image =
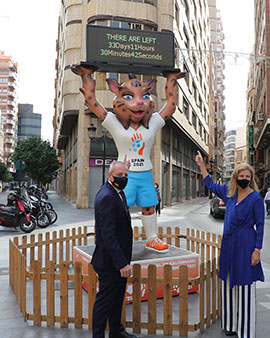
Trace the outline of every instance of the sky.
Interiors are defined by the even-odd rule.
[[[48,0],[44,1],[34,0],[9,0],[0,2],[0,50],[5,52],[6,55],[11,55],[14,62],[18,62],[19,79],[18,96],[18,103],[28,103],[34,105],[34,113],[38,113],[42,114],[42,139],[52,141],[53,134],[52,121],[54,113],[54,81],[56,73],[55,68],[57,31],[58,27],[58,20],[60,5],[60,0]]]
[[[51,141],[53,135],[52,120],[54,113],[54,90],[56,46],[58,18],[60,6],[60,0],[47,0],[41,4],[38,0],[9,0],[0,2],[0,50],[11,56],[15,62],[18,62],[19,82],[18,102],[33,104],[35,113],[42,113],[42,138]],[[217,8],[221,10],[225,39],[225,51],[247,53],[251,53],[254,41],[253,16],[253,0],[217,0]],[[239,57],[236,63],[232,58],[225,58],[225,101],[226,129],[229,130],[241,125],[245,121],[246,107],[246,88],[249,63],[244,57]]]
[[[244,53],[251,54],[254,43],[254,0],[217,0],[217,8],[220,9],[225,37],[225,51]],[[248,59],[245,57],[239,57],[236,62],[232,57],[225,57],[225,100],[226,130],[235,129],[244,125],[246,118],[246,98],[248,74],[250,65]]]

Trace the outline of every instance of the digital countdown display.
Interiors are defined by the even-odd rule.
[[[96,65],[104,70],[115,70],[119,71],[120,67],[117,67],[117,65],[125,66],[126,65],[135,67],[135,71],[137,66],[148,66],[149,72],[151,72],[150,68],[157,67],[161,69],[165,69],[167,68],[174,69],[174,64],[175,60],[174,55],[174,37],[173,33],[167,32],[160,32],[140,30],[126,29],[87,25],[87,32],[86,37],[87,41],[86,48],[86,64]]]

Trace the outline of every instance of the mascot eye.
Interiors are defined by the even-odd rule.
[[[131,94],[125,94],[124,93],[123,98],[127,100],[132,100],[133,99],[133,95]]]
[[[144,100],[145,99],[149,99],[150,98],[150,94],[148,93],[147,93],[143,95]]]

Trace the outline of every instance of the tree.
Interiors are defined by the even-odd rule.
[[[51,183],[54,178],[56,177],[59,166],[55,149],[50,145],[49,141],[44,141],[38,137],[32,137],[20,142],[16,148],[11,158],[14,163],[19,160],[25,161],[25,170],[26,174],[39,184],[41,183],[44,184]]]
[[[6,166],[3,162],[0,162],[0,180],[6,182],[8,182],[13,180],[13,176],[11,174],[8,170]]]

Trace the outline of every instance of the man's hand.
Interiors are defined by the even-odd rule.
[[[127,155],[125,155],[124,160],[125,161],[123,161],[126,166],[128,169],[129,170],[131,165],[130,160],[127,160]]]
[[[251,257],[251,265],[254,266],[258,264],[260,260],[260,252],[259,252],[256,250],[254,250]]]
[[[132,274],[132,270],[130,265],[127,265],[121,269],[120,270],[121,277],[126,278],[130,277]]]

